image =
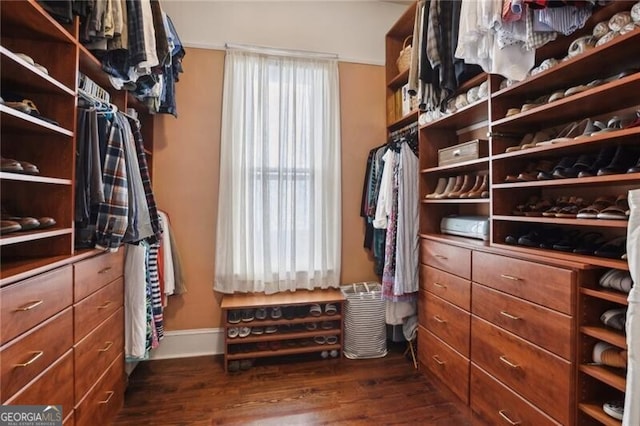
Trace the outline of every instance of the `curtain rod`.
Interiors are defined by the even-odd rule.
[[[282,56],[296,57],[314,59],[338,59],[338,55],[330,53],[305,51],[303,50],[287,49],[275,48],[263,46],[229,43],[225,43],[225,49],[238,50],[254,53]]]

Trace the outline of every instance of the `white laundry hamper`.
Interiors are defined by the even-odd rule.
[[[385,316],[386,312],[385,308],[386,304],[382,297],[382,287],[380,283],[372,282],[361,282],[341,286],[342,293],[345,297],[344,320],[344,356],[350,359],[361,359],[378,358],[386,356],[387,350]]]

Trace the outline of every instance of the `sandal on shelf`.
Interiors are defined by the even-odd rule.
[[[619,195],[616,199],[614,204],[607,207],[601,210],[597,215],[597,219],[620,220],[628,220],[627,212],[629,209],[628,201],[626,195]]]
[[[602,196],[597,198],[592,204],[579,210],[576,217],[579,219],[597,219],[600,212],[606,208],[614,205],[615,200],[611,197],[606,197]]]
[[[569,205],[571,198],[567,196],[561,196],[556,199],[553,206],[549,209],[541,214],[543,215],[541,216],[548,217],[556,217],[556,214],[563,208]]]
[[[543,215],[543,213],[551,208],[553,204],[549,199],[542,199],[536,203],[528,206],[529,208],[524,211],[524,215],[528,217],[539,217]]]
[[[540,200],[539,196],[535,195],[533,195],[529,197],[525,203],[517,205],[513,211],[512,214],[516,216],[524,216],[526,211],[530,210],[530,206],[532,206],[539,202]]]

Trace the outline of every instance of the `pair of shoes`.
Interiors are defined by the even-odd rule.
[[[241,311],[235,310],[230,310],[228,313],[227,318],[227,322],[233,324],[241,323],[242,315]]]
[[[633,285],[633,281],[629,271],[620,270],[614,269],[610,269],[604,274],[602,276],[599,281],[599,285],[604,288],[616,290],[625,293],[629,293]]]
[[[41,114],[33,101],[29,99],[26,99],[19,95],[13,93],[9,93],[3,92],[2,97],[4,100],[4,104],[9,107],[19,111],[26,114],[42,120],[54,125],[59,126],[59,123],[56,121],[46,117]]]
[[[3,222],[7,222],[6,225],[7,226],[11,225],[11,228],[15,228],[15,224],[19,224],[20,228],[10,232],[19,231],[26,231],[38,229],[45,229],[55,225],[56,223],[55,219],[48,217],[42,217],[38,218],[30,217],[24,217],[14,216],[3,212],[1,218]],[[14,223],[7,223],[12,222]]]
[[[582,136],[587,128],[589,128],[592,124],[591,120],[588,118],[577,122],[573,122],[564,127],[555,137],[549,140],[538,142],[537,141],[536,146],[544,146],[551,145],[564,142],[568,142],[573,140],[578,137]]]
[[[326,359],[330,356],[330,357],[335,358],[339,355],[338,351],[334,349],[335,350],[327,351],[325,350],[320,353],[321,358]]]
[[[593,353],[593,362],[595,363],[618,368],[626,368],[628,355],[626,351],[605,342],[599,342],[594,346]]]
[[[620,331],[624,332],[626,324],[627,308],[613,308],[615,309],[610,309],[604,312],[600,317],[601,322],[606,326],[614,329]]]
[[[37,69],[41,72],[48,75],[49,74],[47,69],[43,66],[37,63],[29,56],[23,53],[15,53],[16,57],[17,56],[21,59]]]
[[[244,322],[249,322],[254,320],[255,318],[255,313],[254,309],[243,309],[241,313],[241,321]]]
[[[447,178],[439,178],[436,188],[434,192],[426,195],[425,198],[430,199],[461,198],[484,198],[488,197],[488,175],[459,175]]]
[[[20,161],[13,159],[9,159],[0,157],[1,166],[0,167],[0,171],[4,172],[21,173],[33,175],[36,175],[40,173],[38,167],[31,163],[24,161]]]
[[[337,314],[337,308],[335,304],[331,303],[327,303],[325,306],[324,310],[325,314],[329,315],[333,315]]]
[[[624,401],[620,400],[616,400],[612,401],[608,401],[603,404],[603,411],[608,415],[618,420],[622,421],[624,416],[623,417],[624,411]]]
[[[274,320],[276,320],[282,318],[282,309],[279,307],[272,307],[270,311],[270,318]]]
[[[322,315],[322,309],[320,305],[318,304],[312,304],[309,309],[309,314],[314,317],[317,317]]]
[[[324,344],[333,345],[338,343],[338,336],[333,335],[331,336],[315,336],[313,340],[317,344],[323,345]]]
[[[594,251],[594,255],[601,257],[609,258],[614,259],[621,259],[626,253],[626,237],[618,237],[606,242]]]
[[[252,331],[251,327],[229,327],[227,331],[227,334],[229,338],[234,338],[239,337],[243,338],[248,336],[250,335]]]

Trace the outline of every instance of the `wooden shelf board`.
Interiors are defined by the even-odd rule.
[[[603,341],[607,342],[611,344],[619,347],[623,349],[627,348],[625,335],[623,333],[597,326],[580,326],[580,332],[584,334]]]
[[[79,43],[79,71],[84,74],[101,87],[108,91],[112,88],[108,75],[103,71],[101,63],[86,47]]]
[[[233,345],[247,343],[253,343],[265,341],[279,341],[312,338],[316,336],[332,336],[341,334],[341,328],[334,328],[336,329],[322,330],[291,332],[286,333],[278,332],[269,334],[255,335],[251,335],[244,338],[239,337],[235,338],[227,338],[226,343],[229,345]]]
[[[392,131],[400,129],[405,126],[417,121],[419,110],[414,110],[408,114],[398,119],[391,123],[387,127],[388,131]]]
[[[1,104],[0,105],[0,116],[3,126],[40,133],[49,133],[53,131],[60,134],[71,137],[73,136],[73,132],[50,123]]]
[[[496,183],[492,185],[493,189],[507,189],[533,187],[542,187],[584,185],[601,185],[611,183],[631,183],[640,181],[640,173],[626,173],[622,174],[579,178],[557,179],[549,180],[539,180],[528,182],[502,183]]]
[[[253,351],[234,354],[227,354],[226,356],[227,360],[234,360],[252,358],[279,357],[279,356],[309,353],[334,350],[341,350],[341,346],[339,344],[331,345],[324,344],[324,345],[313,344],[308,346],[303,346],[292,348],[284,348],[276,350]]]
[[[463,199],[457,198],[451,199],[422,199],[420,203],[427,204],[486,204],[490,202],[490,198],[467,198]]]
[[[3,180],[30,182],[50,184],[65,185],[72,185],[72,179],[65,179],[48,177],[37,175],[31,175],[15,173],[5,172],[0,172],[0,179]]]
[[[421,126],[420,129],[432,129],[453,128],[457,129],[461,127],[465,127],[487,121],[488,117],[488,103],[487,99],[482,99],[460,109],[455,113],[440,118],[436,120]]]
[[[340,313],[332,315],[323,314],[319,316],[308,316],[301,318],[286,319],[284,318],[276,320],[269,319],[261,320],[255,319],[249,322],[231,323],[226,323],[226,327],[237,327],[244,326],[253,327],[257,326],[262,327],[272,325],[280,325],[303,324],[315,322],[334,321],[341,320],[342,316]]]
[[[525,155],[528,158],[540,158],[547,157],[551,154],[557,155],[557,151],[561,151],[564,154],[582,154],[591,149],[596,150],[602,146],[621,143],[627,143],[635,146],[640,135],[640,127],[635,127],[587,137],[582,137],[571,141],[542,146],[521,150],[493,155],[491,160],[498,161],[511,159]]]
[[[68,234],[72,234],[72,228],[56,228],[58,229],[40,230],[36,230],[11,233],[0,237],[0,246],[4,246],[43,239]]]
[[[481,240],[462,237],[450,235],[443,234],[421,233],[420,232],[419,237],[431,240],[459,246],[468,248],[477,249],[484,248],[488,247],[488,242]]]
[[[489,157],[482,157],[482,158],[471,160],[465,161],[458,163],[445,166],[441,166],[422,169],[419,173],[426,173],[445,172],[452,171],[460,169],[475,170],[488,170]]]
[[[388,87],[393,90],[394,90],[402,86],[408,82],[409,69],[408,71],[408,69],[403,72],[397,75],[387,83],[387,87]]]
[[[75,91],[47,74],[44,73],[21,58],[16,55],[5,47],[0,46],[0,69],[2,69],[2,74],[3,80],[13,86],[19,86],[25,89],[59,95],[66,95],[75,96]]]
[[[581,294],[583,294],[595,298],[609,301],[623,305],[629,305],[627,300],[628,296],[627,294],[611,290],[601,289],[594,289],[582,287],[580,290]]]
[[[417,7],[417,2],[413,2],[405,11],[390,29],[387,33],[387,37],[399,37],[403,38],[408,35],[413,33],[413,29],[415,20],[415,16]]]
[[[542,105],[512,116],[496,120],[492,124],[492,131],[499,132],[520,132],[524,129],[538,127],[541,122],[547,127],[569,122],[573,120],[609,112],[613,109],[620,109],[634,105],[638,102],[636,94],[640,91],[640,72],[628,76],[567,97],[551,103]]]
[[[529,254],[542,257],[549,257],[553,259],[570,262],[578,264],[598,266],[624,270],[628,270],[628,265],[626,261],[592,256],[581,255],[552,250],[539,249],[493,242],[491,246],[503,249],[512,252],[518,252],[524,254]]]
[[[602,404],[590,403],[579,403],[579,409],[584,413],[606,426],[621,426],[621,421],[617,420],[610,416],[605,413],[602,408]]]
[[[636,30],[615,38],[610,42],[587,51],[536,75],[514,84],[493,94],[493,99],[497,100],[506,97],[544,93],[550,93],[555,89],[572,87],[582,80],[585,84],[594,79],[595,69],[599,78],[605,78],[618,72],[622,71],[619,64],[624,64],[628,57],[628,52],[634,49],[640,42],[640,31]]]
[[[626,371],[622,369],[616,369],[599,365],[581,364],[579,368],[581,372],[582,372],[622,392],[625,392],[626,384]]]
[[[471,78],[458,87],[457,92],[458,94],[465,93],[471,88],[478,86],[488,79],[488,73],[482,72],[477,75]]]
[[[295,292],[285,292],[268,295],[261,293],[248,293],[226,294],[222,296],[221,309],[235,309],[290,305],[318,304],[344,301],[345,298],[340,289],[327,289],[325,290],[315,290],[311,291],[305,290],[299,290]]]
[[[493,215],[491,219],[504,221],[530,223],[539,223],[556,224],[578,226],[586,226],[612,228],[622,228],[626,229],[628,222],[624,220],[585,219],[560,218],[542,217],[544,216],[536,217],[502,215]]]
[[[75,44],[75,39],[65,28],[54,19],[34,0],[26,1],[2,1],[2,21],[1,23],[3,35],[10,35],[11,37],[46,41],[56,41],[71,44]]]

